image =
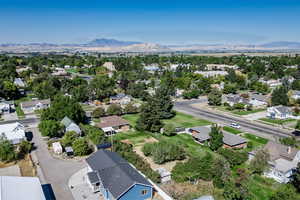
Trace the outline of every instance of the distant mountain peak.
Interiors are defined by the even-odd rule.
[[[281,47],[290,48],[300,48],[300,42],[283,41],[282,41],[274,41],[276,42],[271,42],[260,45],[258,45],[262,47],[273,48],[283,48]]]
[[[86,45],[91,46],[103,47],[104,46],[114,47],[118,46],[122,47],[120,46],[127,46],[137,44],[142,44],[142,42],[132,41],[124,41],[113,39],[99,38],[101,39],[95,39],[87,43]]]

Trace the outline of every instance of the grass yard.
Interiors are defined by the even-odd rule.
[[[170,123],[174,125],[176,127],[181,127],[188,128],[198,126],[203,126],[212,124],[212,123],[206,120],[197,118],[190,115],[184,114],[185,113],[176,112],[176,116],[171,119],[164,120],[162,121],[166,124]]]
[[[246,115],[255,113],[264,111],[267,109],[256,109],[254,110],[247,111],[243,110],[238,110],[232,111],[233,114],[240,115]]]
[[[202,126],[211,124],[212,123],[208,121],[203,119],[199,119],[194,117],[193,116],[178,112],[177,112],[175,117],[171,118],[172,119],[163,120],[164,123],[167,124],[171,123],[172,124],[176,127],[182,127],[186,128],[198,126]],[[139,115],[137,114],[129,114],[121,116],[128,121],[129,121],[132,127],[135,127],[137,119],[138,119]]]
[[[83,104],[81,104],[82,109],[85,111],[93,111],[96,107],[91,105]]]
[[[230,132],[228,133],[239,134],[243,132],[239,130],[231,127],[225,126],[223,128],[224,131]]]
[[[24,119],[25,117],[25,115],[23,111],[20,106],[16,106],[16,112],[19,119]]]
[[[151,133],[146,133],[138,131],[136,131],[132,130],[132,131],[125,132],[117,134],[113,136],[113,140],[126,140],[126,139],[130,141],[133,145],[137,145],[144,142],[145,139],[153,137]]]
[[[269,200],[272,195],[275,191],[280,185],[279,183],[278,183],[274,180],[256,175],[252,175],[254,176],[250,176],[249,181],[249,191],[255,199],[264,200]]]
[[[281,125],[285,124],[284,123],[296,121],[295,119],[287,119],[283,120],[277,119],[264,118],[260,118],[259,120],[269,123]]]

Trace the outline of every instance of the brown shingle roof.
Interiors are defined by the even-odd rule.
[[[298,151],[296,148],[292,148],[285,145],[280,144],[270,141],[265,145],[264,149],[268,151],[270,155],[270,160],[273,161],[278,159],[281,158],[288,160],[293,160],[296,155]]]
[[[100,123],[97,124],[97,127],[101,128],[110,127],[120,126],[125,125],[129,125],[129,122],[118,116],[114,116],[116,115],[112,116],[104,117],[100,118]]]

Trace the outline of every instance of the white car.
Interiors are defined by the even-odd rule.
[[[235,123],[232,123],[231,122],[230,127],[234,128],[239,129],[241,128],[239,124]]]

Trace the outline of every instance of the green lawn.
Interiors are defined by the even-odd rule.
[[[170,123],[174,125],[176,127],[182,127],[186,128],[198,126],[203,126],[211,124],[212,123],[208,121],[203,119],[199,119],[194,117],[193,116],[178,112],[177,112],[175,117],[171,118],[172,119],[163,120],[164,125],[165,124],[169,124]],[[134,127],[139,116],[138,114],[129,114],[121,116],[123,117],[123,118],[130,122],[131,126],[133,126]]]
[[[177,112],[175,117],[174,117],[171,119],[163,120],[163,121],[165,124],[170,123],[174,125],[176,127],[181,127],[188,128],[198,126],[202,126],[209,125],[212,123],[206,120],[197,118],[190,115],[189,115],[183,113]]]
[[[240,115],[246,115],[255,113],[264,111],[267,109],[256,109],[254,110],[247,111],[243,110],[238,110],[232,111],[233,114]]]
[[[145,139],[153,137],[151,133],[148,133],[137,131],[132,130],[132,131],[125,132],[117,134],[113,136],[113,140],[123,140],[127,139],[134,145],[138,145],[139,143],[143,143]]]
[[[259,120],[269,123],[271,123],[281,125],[285,123],[290,122],[297,121],[294,119],[287,119],[283,120],[277,119],[264,118],[260,118]]]
[[[25,115],[23,111],[20,106],[16,106],[16,112],[17,114],[19,119],[24,119],[25,117]]]
[[[239,130],[231,127],[225,126],[223,128],[224,131],[230,132],[228,133],[239,134],[243,132]]]

